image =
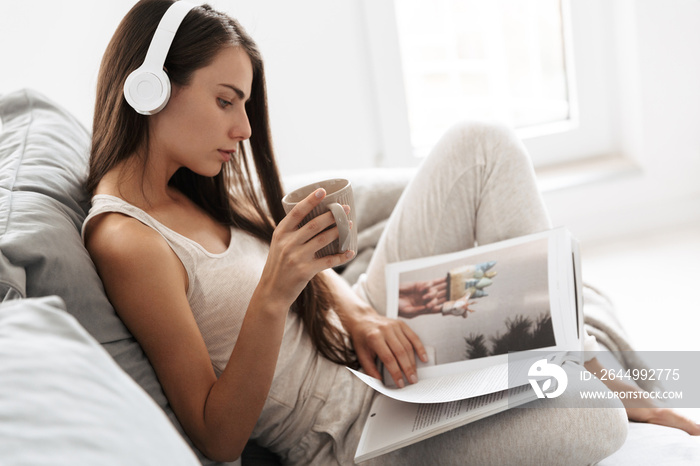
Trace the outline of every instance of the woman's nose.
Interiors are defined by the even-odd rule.
[[[229,130],[229,135],[232,139],[241,140],[246,140],[250,138],[252,132],[250,124],[245,108],[241,108],[240,112],[237,112]]]

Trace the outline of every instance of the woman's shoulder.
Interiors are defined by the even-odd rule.
[[[142,239],[148,242],[149,238],[154,238],[159,235],[152,229],[137,219],[121,212],[103,212],[91,218],[85,229],[85,242],[99,244],[129,244],[134,242],[139,243],[141,241],[133,241]]]
[[[125,267],[129,269],[140,266],[144,263],[152,263],[170,266],[173,260],[179,262],[165,239],[155,230],[133,217],[117,212],[105,212],[93,218],[86,227],[85,236],[85,246],[95,262],[107,263],[112,267]]]

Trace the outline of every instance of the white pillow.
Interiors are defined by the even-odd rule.
[[[66,312],[60,297],[41,298],[7,301],[0,305],[0,462],[4,465],[98,465],[201,465],[195,456],[163,412],[141,388],[121,370],[104,349]]]

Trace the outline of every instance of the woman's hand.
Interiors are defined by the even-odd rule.
[[[376,365],[377,356],[387,368],[397,386],[403,387],[406,379],[409,383],[417,382],[415,359],[416,352],[422,361],[427,362],[428,358],[420,339],[404,322],[382,316],[355,292],[345,280],[332,270],[328,270],[323,273],[327,283],[332,290],[336,301],[335,311],[352,340],[360,364],[368,375],[381,380],[382,378]]]
[[[401,286],[399,289],[398,313],[401,317],[410,318],[425,314],[436,313],[441,312],[441,307],[446,301],[447,282],[445,277],[432,280],[409,283]]]
[[[338,266],[350,260],[354,255],[353,251],[317,258],[315,253],[337,239],[339,235],[337,227],[326,229],[336,223],[331,213],[327,212],[314,218],[303,226],[299,227],[304,218],[322,201],[327,193],[320,187],[296,205],[278,225],[274,231],[266,264],[258,287],[269,299],[276,300],[282,308],[287,309],[291,306],[308,282],[318,273],[325,269]]]
[[[376,357],[380,359],[390,374],[397,387],[403,388],[407,382],[414,383],[418,381],[416,369],[415,353],[424,362],[429,361],[426,352],[421,340],[406,323],[402,321],[381,316],[372,309],[371,312],[365,312],[363,318],[356,320],[349,330],[359,362],[367,374],[381,380],[382,377],[376,366]]]

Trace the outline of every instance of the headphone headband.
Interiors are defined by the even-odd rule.
[[[170,96],[171,87],[169,78],[163,69],[167,55],[175,35],[180,25],[189,11],[197,5],[182,1],[175,1],[168,9],[161,19],[152,39],[143,64],[128,76],[124,86],[124,95],[128,103],[139,113],[146,115],[152,115],[163,109],[167,103]]]
[[[175,1],[168,9],[161,19],[155,32],[145,58],[143,66],[162,69],[174,37],[180,25],[190,10],[196,6],[196,5],[182,1]]]

